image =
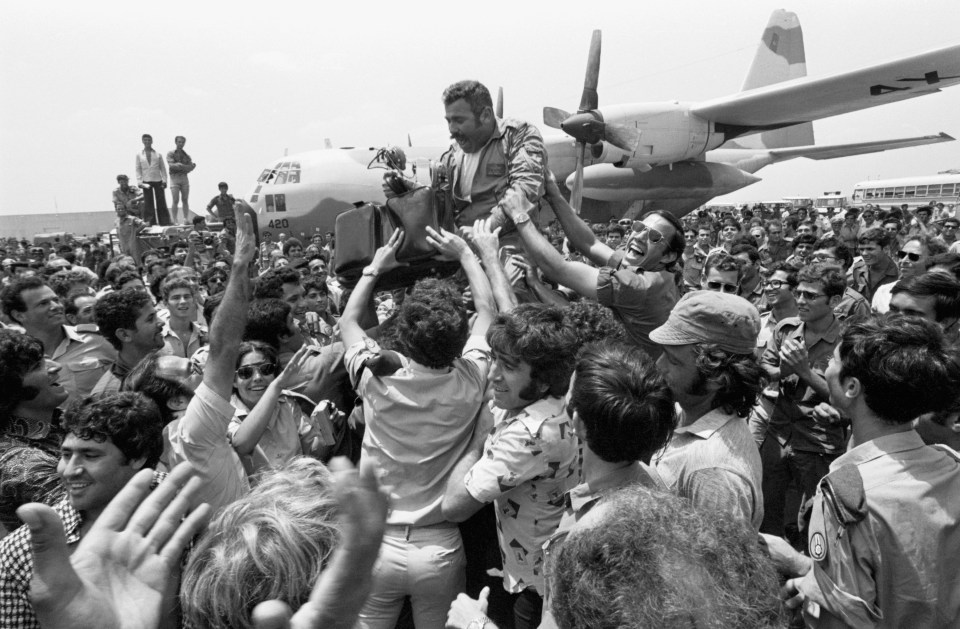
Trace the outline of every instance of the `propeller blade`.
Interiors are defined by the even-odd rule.
[[[546,125],[550,127],[560,129],[563,122],[570,117],[569,113],[560,109],[552,107],[544,107],[543,112],[543,120]]]
[[[599,74],[601,47],[601,30],[593,30],[584,82],[584,86],[579,111],[582,112],[590,111],[598,108],[598,95],[597,90]]]
[[[612,124],[604,124],[604,139],[611,144],[621,149],[632,153],[636,150],[642,133],[634,127],[624,125]]]
[[[571,193],[570,204],[578,215],[581,209],[583,192],[583,172],[586,147],[585,143],[580,142],[576,165],[575,176]]]
[[[502,86],[498,88],[498,95],[496,105],[495,114],[497,118],[502,119],[503,117],[503,90]]]

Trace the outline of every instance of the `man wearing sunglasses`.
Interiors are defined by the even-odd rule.
[[[960,220],[951,217],[944,220],[942,224],[942,231],[940,235],[941,239],[948,248],[953,246],[958,241],[957,236],[960,229]]]
[[[739,290],[742,271],[742,266],[737,259],[720,249],[713,252],[707,257],[701,281],[700,290],[719,292],[736,295]]]
[[[893,282],[879,287],[874,295],[871,303],[874,311],[881,313],[889,312],[892,292],[897,284],[914,278],[926,272],[930,265],[931,256],[945,253],[945,249],[937,239],[920,236],[910,236],[904,243],[896,255],[899,278],[897,282]]]
[[[812,263],[799,270],[797,287],[794,291],[799,317],[784,319],[777,325],[760,361],[771,380],[779,383],[779,393],[761,449],[763,472],[764,518],[761,532],[782,537],[785,533],[799,543],[796,531],[785,531],[785,523],[797,520],[797,513],[785,513],[787,491],[792,485],[802,492],[802,502],[813,496],[820,480],[828,471],[830,462],[842,453],[844,448],[844,432],[840,425],[823,422],[814,415],[815,407],[829,398],[824,372],[840,336],[840,325],[833,313],[847,285],[839,267],[820,263]]]
[[[507,212],[516,225],[529,256],[548,278],[612,309],[625,328],[631,340],[654,358],[660,355],[662,349],[649,338],[649,332],[665,322],[678,298],[678,293],[671,268],[680,258],[685,246],[682,223],[674,215],[656,210],[643,216],[639,231],[632,231],[624,249],[615,251],[601,241],[577,214],[562,195],[553,176],[548,174],[546,196],[572,246],[581,252],[597,266],[564,259],[532,222],[528,213],[510,205]]]

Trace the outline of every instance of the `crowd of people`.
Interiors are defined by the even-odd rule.
[[[960,621],[960,496],[959,221],[938,208],[852,208],[825,218],[806,208],[703,209],[680,219],[667,211],[591,225],[572,208],[545,164],[540,132],[523,121],[496,118],[488,90],[473,80],[450,85],[442,97],[453,144],[437,165],[436,198],[457,217],[457,231],[427,228],[426,242],[460,270],[450,277],[425,276],[404,289],[377,290],[407,235],[397,229],[350,286],[327,273],[337,253],[333,234],[257,244],[250,218],[222,183],[216,216],[224,227],[213,239],[200,218],[186,240],[161,249],[103,251],[94,245],[4,251],[0,360],[0,627],[397,627],[477,629],[555,627],[956,627]],[[143,182],[157,164],[145,135]],[[180,141],[170,164],[192,164]],[[549,206],[557,221],[541,227],[538,213]]]

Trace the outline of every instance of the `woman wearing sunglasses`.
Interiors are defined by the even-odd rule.
[[[319,456],[318,447],[326,441],[320,437],[321,430],[300,407],[295,396],[284,388],[296,379],[311,351],[306,345],[296,352],[284,369],[280,371],[277,351],[270,345],[257,341],[241,343],[234,381],[234,392],[231,402],[236,410],[228,430],[228,435],[249,476],[281,465],[300,455]]]

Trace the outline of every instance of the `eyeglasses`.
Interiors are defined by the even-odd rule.
[[[917,262],[921,259],[921,255],[916,253],[910,253],[902,250],[897,252],[898,258],[902,260],[907,257],[912,262]]]
[[[947,225],[946,223],[943,227],[944,230],[954,230],[958,229],[958,226],[956,225]]]
[[[773,279],[771,280],[766,280],[762,282],[763,286],[772,288],[780,290],[786,282],[783,280],[777,280]]]
[[[277,364],[268,362],[258,364],[246,365],[239,367],[236,371],[237,376],[241,379],[245,380],[253,377],[255,372],[264,377],[273,376],[277,371]]]
[[[791,292],[793,292],[794,296],[798,299],[802,297],[807,301],[812,301],[820,297],[826,296],[824,294],[811,291],[808,291],[795,289]]]
[[[708,289],[713,291],[717,291],[730,294],[736,294],[739,286],[735,285],[717,281],[708,281],[706,284]]]
[[[640,234],[646,233],[648,234],[647,238],[651,244],[656,244],[662,241],[664,238],[663,234],[656,229],[649,226],[641,222],[641,227]]]

